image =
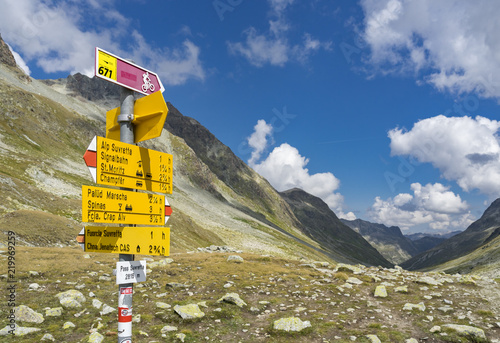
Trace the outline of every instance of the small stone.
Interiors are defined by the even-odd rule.
[[[440,282],[429,276],[424,276],[422,277],[418,278],[416,282],[422,284],[430,285],[435,286],[440,286],[441,284]]]
[[[48,317],[57,317],[62,315],[62,311],[63,309],[62,307],[59,307],[55,308],[50,308],[46,310],[45,315]]]
[[[483,339],[486,339],[485,333],[482,329],[470,326],[464,325],[448,324],[443,325],[443,326],[454,330],[459,334],[465,336],[472,336]]]
[[[36,283],[33,283],[29,285],[28,288],[30,290],[35,290],[35,291],[40,289],[40,285]]]
[[[23,305],[21,305],[14,308],[15,313],[15,317],[17,321],[33,323],[41,323],[45,320],[42,314],[36,312],[27,306]]]
[[[359,267],[347,264],[339,263],[336,267],[336,271],[344,271],[351,272],[354,274],[362,274],[363,272],[364,271],[360,268]]]
[[[21,327],[16,324],[15,324],[13,329],[10,325],[8,325],[0,330],[0,336],[12,335],[12,331],[14,334],[14,336],[23,336],[36,332],[40,331],[42,330],[38,328],[28,327]]]
[[[101,301],[97,299],[93,299],[92,302],[93,307],[97,309],[100,309],[102,305],[102,302]]]
[[[138,315],[134,315],[132,319],[132,322],[135,323],[140,323],[141,321],[141,314],[136,314]]]
[[[197,304],[188,304],[190,305],[185,305],[183,306],[177,305],[174,307],[174,311],[183,319],[190,319],[201,318],[205,316],[206,315],[202,312]]]
[[[227,260],[228,262],[239,263],[243,263],[244,261],[244,260],[241,256],[237,255],[232,255],[228,256]]]
[[[99,343],[103,342],[104,338],[104,336],[97,332],[97,331],[92,333],[91,333],[88,340],[88,343]]]
[[[231,303],[236,305],[241,308],[242,307],[247,305],[239,296],[238,294],[234,293],[227,293],[227,294],[217,301],[219,303],[224,301],[225,302]]]
[[[167,309],[171,308],[171,305],[163,302],[156,302],[156,304],[155,304],[157,308],[163,309]]]
[[[425,311],[426,308],[424,303],[422,302],[418,304],[416,304],[406,303],[403,308],[403,310],[408,310],[410,311],[414,309],[417,309],[421,311]]]
[[[176,334],[176,338],[182,342],[184,342],[184,341],[186,337],[187,336],[183,333],[178,333],[180,334]]]
[[[349,277],[346,282],[350,284],[360,285],[364,282],[362,281],[357,278],[353,277]]]
[[[439,326],[433,326],[430,330],[431,333],[437,333],[441,332],[441,327]]]
[[[55,341],[55,339],[51,334],[47,333],[41,338],[41,341]]]
[[[295,332],[297,332],[309,327],[311,327],[310,321],[303,321],[300,319],[296,317],[290,317],[288,318],[283,318],[278,320],[274,322],[273,326],[275,330],[280,330],[290,332],[290,331]]]
[[[378,336],[371,334],[365,336],[370,340],[371,343],[381,343],[380,338],[379,340]]]
[[[444,306],[440,307],[439,306],[438,310],[445,313],[453,311],[453,308],[447,305]]]
[[[33,277],[35,276],[39,276],[39,272],[35,271],[29,271],[29,276]]]
[[[387,291],[385,287],[386,286],[380,285],[376,287],[374,294],[375,297],[380,297],[384,298],[387,297]]]
[[[189,286],[185,284],[174,282],[170,282],[172,283],[167,283],[166,286],[167,290],[169,288],[175,289],[188,288]]]
[[[104,304],[103,307],[102,311],[100,313],[101,316],[104,315],[111,313],[115,311],[116,311],[116,309],[106,304]]]
[[[406,286],[398,286],[400,287],[395,287],[394,290],[395,292],[404,293],[408,293],[408,287]]]
[[[178,331],[178,328],[174,326],[167,325],[165,326],[161,329],[161,333],[164,334],[168,332]]]
[[[82,306],[81,304],[86,301],[85,297],[83,295],[80,291],[74,290],[67,290],[69,291],[62,292],[57,294],[56,296],[59,300],[62,306],[68,308],[77,308]]]
[[[76,327],[76,325],[74,323],[70,322],[65,322],[63,325],[63,329],[67,329]]]
[[[418,343],[418,340],[414,338],[410,338],[410,339],[405,340],[405,343]]]

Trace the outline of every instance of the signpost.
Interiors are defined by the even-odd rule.
[[[157,74],[150,71],[122,58],[96,47],[95,72],[95,76],[101,78],[129,89],[146,95],[159,91],[163,92],[165,90]]]
[[[136,146],[135,143],[160,136],[168,111],[165,101],[161,94],[164,88],[157,74],[99,48],[95,48],[95,76],[122,86],[119,107],[109,111],[106,116],[106,138],[94,137],[83,157],[95,183],[100,185],[120,187],[119,190],[109,188],[82,186],[82,220],[86,222],[112,224],[118,224],[122,226],[87,226],[77,235],[77,242],[88,252],[119,253],[117,265],[117,284],[119,284],[118,311],[118,343],[132,343],[132,305],[133,283],[145,281],[146,277],[145,261],[134,261],[134,254],[168,256],[170,252],[170,229],[165,227],[125,227],[124,224],[154,225],[160,226],[165,224],[173,211],[163,195],[136,192],[132,189],[172,194],[172,155]],[[147,96],[135,101],[134,91]]]
[[[120,227],[98,226],[86,226],[84,230],[83,239],[82,243],[86,252],[111,253],[127,254],[128,255],[139,254],[155,256],[169,256],[170,250],[170,229],[165,227]]]
[[[92,141],[84,155],[84,159],[95,182],[102,185],[116,186],[172,194],[172,177],[173,173],[172,160],[172,155],[165,153],[136,146],[136,145],[124,143],[114,140],[97,136]]]

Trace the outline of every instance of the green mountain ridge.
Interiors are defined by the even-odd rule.
[[[500,226],[500,198],[492,203],[484,212],[480,219],[471,224],[466,230],[446,240],[437,246],[412,258],[401,264],[402,267],[411,270],[427,270],[433,267],[464,256],[479,248],[486,243],[488,239]]]

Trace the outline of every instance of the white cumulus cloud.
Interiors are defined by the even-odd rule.
[[[49,2],[33,0],[4,1],[0,15],[0,30],[4,39],[19,53],[27,64],[34,63],[47,73],[62,72],[80,72],[90,76],[94,73],[94,48],[97,46],[125,58],[131,58],[137,63],[160,74],[163,83],[175,85],[183,83],[190,79],[204,80],[205,72],[199,58],[200,50],[195,44],[187,40],[180,46],[172,48],[155,47],[148,43],[141,34],[131,27],[129,18],[125,17],[114,8],[114,1],[83,0],[79,2]],[[123,47],[120,42],[126,38],[128,45]],[[87,21],[96,21],[97,25],[87,25]]]
[[[330,172],[311,174],[306,167],[310,160],[303,156],[299,153],[298,149],[286,143],[274,148],[261,162],[259,160],[263,151],[268,147],[269,143],[272,139],[272,125],[267,123],[263,120],[259,120],[257,124],[254,128],[254,132],[248,139],[248,144],[254,150],[248,163],[251,167],[262,176],[268,180],[278,191],[283,191],[294,188],[299,188],[322,199],[339,217],[352,220],[356,218],[352,212],[346,213],[343,212],[343,196],[337,192],[341,182]]]
[[[405,193],[399,194],[393,198],[383,200],[379,197],[376,197],[374,203],[370,209],[369,214],[372,220],[390,226],[399,226],[402,230],[407,230],[414,226],[425,224],[431,228],[437,230],[463,230],[473,222],[474,218],[470,213],[467,202],[462,200],[459,194],[455,194],[446,187],[440,183],[428,184],[424,186],[419,183],[412,183],[411,188],[413,194]]]
[[[452,0],[362,0],[361,4],[365,14],[363,38],[371,49],[370,62],[378,66],[385,72],[406,72],[419,73],[424,81],[429,83],[440,89],[455,93],[474,92],[484,97],[500,97],[500,70],[499,66],[500,40],[498,33],[500,29],[500,3],[496,0],[480,0],[474,1]]]
[[[413,128],[408,131],[398,128],[389,131],[391,155],[406,155],[414,158],[421,162],[430,163],[439,170],[444,178],[454,181],[465,191],[477,189],[482,193],[496,198],[500,192],[500,140],[498,133],[500,126],[500,121],[492,120],[479,116],[472,118],[467,116],[461,117],[447,117],[440,115],[435,117],[422,120],[414,124]]]

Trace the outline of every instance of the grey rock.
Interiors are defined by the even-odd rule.
[[[247,306],[247,305],[240,297],[237,293],[228,293],[216,302],[219,302],[217,303],[224,302],[225,302],[237,305],[239,307]]]
[[[204,312],[202,312],[197,304],[189,304],[183,306],[177,305],[174,307],[174,311],[183,319],[192,319],[201,318],[205,316]]]
[[[228,262],[239,263],[243,263],[244,261],[244,260],[241,256],[237,255],[232,255],[228,256],[227,260]]]
[[[24,305],[21,305],[14,308],[16,320],[22,322],[37,323],[41,323],[45,320],[42,314],[36,312],[30,308]]]
[[[310,321],[303,321],[299,318],[295,317],[289,317],[287,318],[282,318],[278,320],[276,320],[273,324],[273,328],[276,330],[291,332],[297,332],[309,327],[311,327]]]

